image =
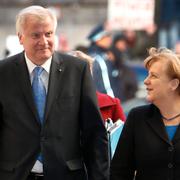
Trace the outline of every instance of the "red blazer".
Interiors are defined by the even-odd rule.
[[[119,99],[117,98],[113,98],[106,94],[103,94],[97,91],[96,91],[98,102],[98,103],[101,113],[102,116],[104,121],[109,118],[111,118],[113,122],[118,121],[116,120],[121,119],[123,121],[125,121],[126,118],[122,107]]]

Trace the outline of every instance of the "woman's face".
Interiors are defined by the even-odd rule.
[[[167,74],[167,63],[165,62],[156,61],[151,64],[148,71],[148,75],[146,79],[145,78],[144,83],[146,86],[147,93],[146,100],[150,102],[156,104],[156,102],[160,102],[169,96],[169,95],[171,91],[171,79]]]

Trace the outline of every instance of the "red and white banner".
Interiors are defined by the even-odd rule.
[[[154,12],[155,4],[154,0],[108,0],[108,24],[110,29],[127,30],[141,30],[149,28],[147,27],[152,27],[154,23]]]

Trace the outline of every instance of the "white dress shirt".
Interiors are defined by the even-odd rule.
[[[46,94],[47,94],[48,88],[49,79],[50,69],[52,58],[51,56],[49,59],[45,61],[45,63],[40,66],[44,68],[44,70],[41,75],[40,77],[44,85],[46,90]],[[26,62],[30,77],[31,83],[32,84],[33,79],[34,75],[33,71],[36,66],[37,68],[37,65],[36,65],[29,59],[28,58],[26,54],[25,53],[25,58]],[[34,165],[32,169],[32,172],[41,173],[43,173],[43,164],[38,160],[37,160]]]

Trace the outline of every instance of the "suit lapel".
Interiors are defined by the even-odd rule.
[[[149,118],[146,120],[149,125],[158,136],[162,139],[169,144],[172,143],[169,140],[169,139],[166,132],[165,127],[161,119],[161,115],[158,109],[153,105],[152,106],[152,112],[150,114]]]
[[[17,62],[15,59],[16,68],[15,66],[15,75],[23,92],[23,94],[25,98],[26,102],[33,113],[33,114],[35,117],[37,121],[35,122],[40,122],[38,121],[38,117],[37,113],[33,99],[32,90],[30,79],[27,67],[24,56],[24,53],[21,53],[18,59],[17,58]]]
[[[175,134],[172,141],[173,141],[173,144],[177,143],[180,139],[180,125],[179,125]]]
[[[49,83],[48,87],[48,91],[46,104],[45,119],[46,120],[52,106],[53,102],[57,97],[59,95],[60,91],[61,78],[65,68],[63,62],[63,61],[60,56],[58,58],[58,56],[55,52],[52,59],[52,61],[50,71]]]
[[[21,53],[17,61],[15,59],[15,65],[16,63],[15,70],[15,75],[23,92],[26,102],[33,113],[36,119],[36,122],[40,125],[36,108],[33,98],[32,89],[29,75],[27,67],[25,60],[24,53]],[[64,70],[64,65],[62,59],[61,60],[55,52],[52,59],[52,61],[50,71],[49,83],[48,90],[47,98],[46,102],[45,119],[46,120],[51,108],[52,104],[54,100],[60,92],[60,89],[59,89],[61,81],[61,77]]]

